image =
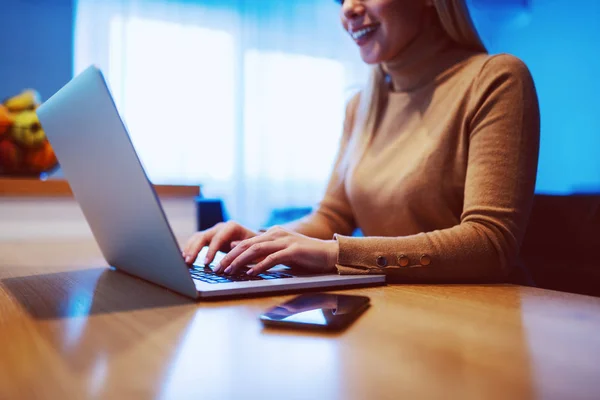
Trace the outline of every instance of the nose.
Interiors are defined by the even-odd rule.
[[[365,8],[362,0],[345,0],[343,4],[343,13],[345,18],[349,19],[353,19],[362,16],[365,12]]]

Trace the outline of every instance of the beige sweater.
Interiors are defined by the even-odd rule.
[[[395,60],[385,65],[396,89],[389,92],[379,126],[369,147],[350,173],[340,177],[339,163],[345,152],[355,119],[358,96],[349,103],[338,158],[323,200],[313,214],[291,225],[292,229],[309,236],[326,239],[336,238],[339,243],[338,271],[343,274],[386,273],[392,280],[408,282],[502,280],[519,262],[519,249],[527,224],[534,193],[539,149],[539,109],[533,80],[526,66],[514,56],[478,54],[460,48],[449,40],[439,28],[423,34]],[[355,228],[360,228],[366,237],[350,237]]]

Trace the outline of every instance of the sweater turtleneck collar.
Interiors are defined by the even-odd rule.
[[[449,59],[448,51],[457,47],[445,32],[436,16],[428,15],[425,19],[423,29],[403,51],[391,60],[382,64],[383,69],[390,79],[394,92],[411,92],[432,81],[437,76],[449,67],[452,63],[458,61]]]

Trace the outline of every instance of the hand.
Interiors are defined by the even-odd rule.
[[[255,237],[257,233],[233,221],[229,221],[225,223],[219,223],[211,228],[204,231],[198,232],[191,237],[186,243],[183,249],[182,254],[187,264],[190,265],[195,261],[202,248],[208,245],[209,246],[206,257],[204,261],[204,265],[208,265],[213,261],[217,251],[228,252],[239,241]]]
[[[338,249],[338,243],[334,239],[329,241],[311,238],[294,232],[288,231],[280,227],[275,227],[262,234],[242,241],[233,248],[221,261],[215,271],[219,273],[236,274],[239,269],[251,263],[255,260],[263,259],[250,269],[246,274],[253,275],[261,273],[278,264],[284,264],[288,266],[302,268],[310,271],[323,273],[334,271],[337,259]]]

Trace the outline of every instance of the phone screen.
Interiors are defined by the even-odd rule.
[[[260,317],[261,321],[266,325],[305,328],[330,329],[340,329],[345,327],[354,320],[364,311],[368,308],[370,299],[364,296],[344,295],[320,293],[310,293],[301,295],[287,302],[277,306],[269,310]]]

